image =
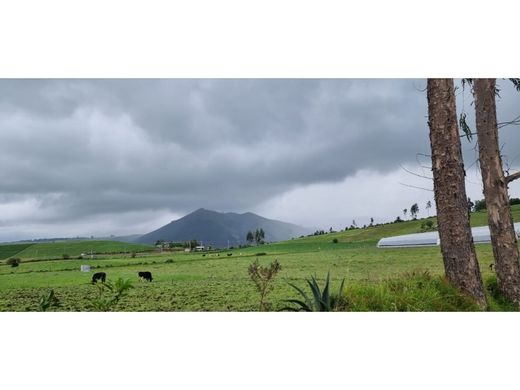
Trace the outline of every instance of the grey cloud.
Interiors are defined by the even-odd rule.
[[[317,183],[338,182],[364,169],[385,173],[397,169],[400,164],[415,163],[416,152],[428,153],[429,148],[424,80],[333,80],[294,79],[284,80],[245,79],[229,80],[155,79],[133,80],[0,80],[0,199],[39,198],[42,214],[34,220],[67,221],[98,215],[168,209],[179,215],[201,207],[223,210],[246,211],[295,187]],[[502,91],[499,115],[512,117],[520,100],[506,84]],[[503,138],[512,154],[518,143],[509,129]]]

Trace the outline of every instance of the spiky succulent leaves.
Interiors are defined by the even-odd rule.
[[[319,286],[316,281],[315,277],[311,277],[311,280],[307,280],[314,298],[314,300],[312,303],[313,311],[321,311],[322,306],[321,293]]]
[[[312,302],[304,291],[294,284],[290,283],[287,283],[292,287],[303,297],[304,301],[305,302],[298,300],[286,300],[286,302],[295,303],[300,305],[303,312],[304,311],[313,311],[313,306]]]
[[[291,299],[287,300],[284,300],[289,303],[293,303],[297,305],[299,305],[299,307],[297,307],[287,306],[281,309],[281,311],[293,311],[297,312],[300,311],[311,312],[312,310],[308,303],[302,301],[297,299]]]
[[[329,290],[330,276],[330,270],[327,275],[326,282],[322,295],[321,300],[324,307],[327,311],[329,311],[331,307],[331,299]]]
[[[331,302],[332,311],[338,309],[339,306],[342,301],[343,293],[344,289],[344,285],[345,279],[343,279],[340,286],[338,293],[338,294]]]

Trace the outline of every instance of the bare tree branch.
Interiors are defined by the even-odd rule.
[[[406,168],[402,165],[400,163],[400,167],[405,171],[408,173],[413,175],[419,177],[431,180],[433,180],[433,178],[428,176],[419,174],[411,171]]]
[[[512,174],[505,177],[506,183],[507,184],[508,184],[513,181],[519,178],[520,178],[520,172],[519,172]]]
[[[398,183],[398,184],[408,187],[412,188],[419,189],[431,192],[433,192],[433,190],[431,189],[426,188],[412,185],[407,184],[399,182]]]
[[[517,126],[520,125],[520,115],[518,116],[512,120],[504,122],[501,122],[497,124],[497,126],[499,129],[509,125],[513,125]]]

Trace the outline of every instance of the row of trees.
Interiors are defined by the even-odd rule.
[[[456,110],[454,79],[428,79],[427,86],[428,114],[434,187],[439,232],[446,278],[461,290],[471,295],[480,306],[485,308],[487,304],[469,222],[469,204],[465,188],[465,175]],[[520,172],[505,177],[499,147],[495,97],[497,92],[496,79],[466,79],[463,83],[472,87],[475,104],[476,132],[479,149],[479,159],[494,257],[498,286],[503,295],[520,307],[520,257],[509,204],[508,184],[520,176]],[[459,122],[464,132],[470,140],[473,134],[465,121],[465,116],[461,116]],[[510,79],[519,91],[520,79]]]
[[[254,233],[252,231],[248,231],[246,237],[246,241],[251,244],[254,242],[258,245],[260,244],[264,244],[265,242],[265,234],[264,230],[261,228],[260,229],[256,229]]]

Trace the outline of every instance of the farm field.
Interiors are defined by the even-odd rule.
[[[132,280],[134,288],[114,308],[120,311],[258,311],[259,296],[248,274],[248,266],[257,258],[263,266],[277,259],[283,268],[274,283],[273,291],[267,298],[272,310],[280,310],[288,305],[285,300],[299,297],[294,289],[289,286],[288,281],[306,289],[306,280],[315,274],[322,285],[326,276],[330,272],[333,292],[337,291],[342,279],[345,278],[346,289],[354,288],[361,283],[375,284],[408,273],[425,271],[434,276],[443,274],[442,258],[439,247],[378,249],[375,244],[381,237],[419,232],[422,220],[418,220],[290,240],[284,242],[207,254],[178,252],[149,254],[141,253],[134,258],[127,254],[116,254],[98,259],[44,260],[24,262],[24,251],[27,256],[33,248],[28,247],[16,255],[22,258],[22,264],[14,268],[0,261],[0,311],[37,311],[39,298],[52,288],[61,303],[60,311],[89,311],[89,303],[98,290],[90,282],[93,272],[104,271],[108,279],[113,281],[120,277]],[[484,280],[494,275],[488,266],[493,260],[491,245],[482,244],[476,246]],[[486,224],[486,213],[473,213],[472,226],[478,226]],[[138,281],[138,271],[151,271],[154,279],[151,283]],[[516,221],[520,221],[520,206],[513,206],[513,214]],[[80,272],[80,265],[91,265],[91,273]],[[45,256],[52,252],[41,248],[38,255]],[[57,253],[60,248],[54,248],[52,253]]]
[[[49,259],[60,258],[64,255],[68,255],[71,257],[77,257],[83,253],[90,254],[110,254],[119,253],[140,252],[154,250],[153,246],[141,244],[129,243],[115,241],[93,240],[76,241],[72,240],[48,243],[45,242],[7,245],[0,245],[0,260],[15,256],[24,259]]]

